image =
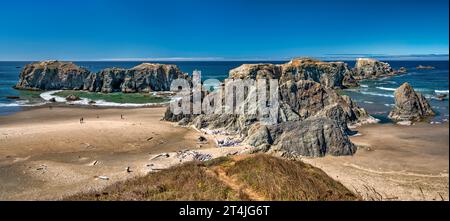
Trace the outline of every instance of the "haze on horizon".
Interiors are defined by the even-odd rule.
[[[355,0],[332,1],[328,0],[308,1],[280,0],[217,0],[213,1],[189,0],[148,1],[140,0],[82,0],[71,2],[48,0],[34,1],[28,0],[2,2],[0,9],[0,60],[45,60],[49,59],[70,60],[285,60],[293,57],[308,56],[323,58],[349,58],[358,56],[379,57],[395,59],[403,58],[428,59],[440,58],[448,60],[449,18],[449,0],[396,0],[392,1],[384,0],[359,2]]]

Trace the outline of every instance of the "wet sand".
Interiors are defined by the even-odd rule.
[[[366,125],[356,129],[361,135],[350,138],[359,148],[354,156],[344,157],[336,157],[328,156],[324,158],[310,159],[303,159],[304,161],[320,168],[333,178],[343,183],[346,187],[362,196],[367,200],[449,200],[449,130],[448,123],[441,125],[432,125],[425,123],[419,123],[413,126],[403,126],[387,124]]]

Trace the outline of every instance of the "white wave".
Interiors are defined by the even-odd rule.
[[[373,104],[375,102],[369,101],[362,101],[365,103],[369,104]]]
[[[362,84],[359,86],[363,88],[368,88],[370,86]]]
[[[449,94],[449,90],[435,90],[435,93],[439,94],[443,94],[444,93]]]
[[[20,100],[13,103],[0,103],[0,107],[28,107],[41,106],[45,104],[46,103],[29,103],[29,101],[27,100]]]
[[[390,107],[396,105],[394,104],[384,104],[384,106]]]
[[[144,103],[140,104],[134,103],[120,103],[110,102],[102,100],[94,100],[89,99],[85,98],[81,98],[81,100],[68,102],[65,98],[58,96],[54,95],[54,94],[62,91],[63,90],[59,90],[55,91],[51,91],[45,92],[40,95],[40,97],[47,101],[48,101],[53,98],[55,98],[56,102],[60,102],[69,104],[80,105],[100,106],[107,107],[138,107],[155,106],[168,103],[170,102],[156,103]],[[96,102],[92,104],[92,101]]]
[[[388,94],[383,94],[372,92],[367,92],[361,91],[358,93],[369,95],[375,96],[388,97],[394,98],[394,95]]]
[[[52,100],[50,99],[55,98],[56,102],[66,102],[66,99],[62,97],[54,95],[53,94],[63,91],[61,90],[58,90],[54,91],[50,91],[42,93],[40,95],[41,98],[47,101]]]
[[[393,88],[381,87],[376,87],[377,89],[389,91],[395,91],[396,89],[397,88]]]

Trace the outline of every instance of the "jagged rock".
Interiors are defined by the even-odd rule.
[[[247,137],[245,142],[250,145],[255,147],[259,147],[263,144],[265,148],[268,144],[270,146],[273,142],[272,138],[271,137],[270,132],[267,126],[261,125],[258,123],[254,124],[248,133],[248,137]]]
[[[258,120],[257,116],[252,114],[228,114],[174,115],[168,108],[164,117],[165,120],[177,122],[184,125],[192,125],[199,129],[225,131],[230,134],[239,134],[246,144],[255,147],[254,151],[280,151],[291,155],[314,156],[323,156],[327,154],[336,155],[352,155],[356,150],[355,146],[350,142],[348,135],[352,133],[348,126],[354,124],[362,124],[374,119],[363,109],[359,107],[347,96],[341,96],[334,89],[358,84],[353,77],[353,72],[349,70],[346,64],[341,62],[323,62],[306,58],[295,59],[288,63],[282,65],[264,64],[249,64],[243,65],[230,71],[229,79],[279,79],[279,107],[277,123],[273,125],[263,125]],[[248,98],[245,102],[249,102]]]
[[[270,137],[274,140],[270,151],[274,152],[281,151],[293,156],[321,157],[327,155],[327,154],[336,156],[351,155],[355,153],[357,148],[350,140],[345,132],[336,121],[325,118],[313,118],[302,121],[287,122],[276,125],[268,126],[268,131],[270,131]]]
[[[431,70],[436,68],[432,66],[426,66],[420,65],[415,68],[418,70]]]
[[[242,65],[229,71],[229,78],[234,79],[279,79],[281,75],[282,71],[281,66],[272,64],[244,64]]]
[[[307,58],[298,58],[294,59],[288,63],[281,65],[282,69],[282,75],[280,79],[280,83],[283,83],[289,81],[309,80],[321,83],[324,87],[329,88],[341,88],[343,84],[344,77],[347,75],[351,75],[351,71],[348,67],[346,63],[342,62],[325,62],[313,59]]]
[[[401,67],[400,69],[399,67],[398,73],[399,73],[403,74],[408,72],[408,71],[405,67]]]
[[[339,88],[343,87],[343,81],[345,76],[351,76],[351,71],[345,62],[324,62],[309,58],[296,58],[285,64],[280,65],[268,64],[244,64],[234,69],[230,70],[229,78],[234,79],[279,79],[280,83],[283,83],[288,81],[309,80],[321,83],[324,87],[335,88]]]
[[[68,101],[76,101],[81,100],[81,98],[75,95],[68,95],[65,99]]]
[[[26,65],[22,72],[21,72],[19,81],[16,85],[17,89],[46,90],[57,90],[61,89],[70,90],[82,90],[84,86],[84,82],[91,72],[74,64],[70,62],[50,61],[44,61],[42,62],[38,62]]]
[[[392,110],[389,114],[389,118],[398,121],[419,121],[426,117],[435,115],[431,107],[426,99],[422,94],[415,92],[413,88],[407,83],[402,84],[394,93],[395,97],[395,105]]]
[[[115,92],[123,92],[128,93],[139,92],[162,91],[169,91],[171,82],[178,78],[189,79],[188,75],[180,71],[177,66],[173,65],[144,63],[130,69],[112,68],[108,68],[96,73],[92,73],[87,70],[69,62],[49,61],[34,63],[27,65],[21,73],[19,81],[15,88],[22,89],[47,90],[85,90],[93,92],[102,92],[106,93]]]
[[[305,119],[312,116],[321,115],[331,117],[335,119],[340,119],[341,122],[349,123],[358,121],[369,116],[363,109],[356,106],[348,96],[341,96],[331,89],[327,89],[317,82],[306,80],[301,80],[296,82],[289,81],[280,86],[280,99],[286,103],[291,109],[295,113],[299,116],[299,119]],[[334,109],[337,105],[342,111],[329,112]],[[339,114],[339,116],[330,116],[330,113]]]
[[[388,63],[378,61],[374,59],[364,58],[358,58],[354,69],[354,78],[358,80],[367,79],[373,79],[382,77],[395,75],[396,73],[391,67]]]
[[[353,77],[353,71],[352,73],[345,75],[343,81],[342,86],[345,88],[351,88],[358,87],[359,85],[358,81]]]
[[[448,95],[446,94],[438,94],[434,97],[438,100],[443,101],[446,99],[447,99]]]

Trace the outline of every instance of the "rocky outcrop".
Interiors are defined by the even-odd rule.
[[[340,95],[332,88],[340,88],[346,76],[350,76],[351,72],[344,63],[336,62],[322,62],[310,59],[296,59],[283,65],[263,64],[247,64],[231,70],[229,75],[229,79],[279,79],[279,107],[277,123],[266,126],[260,124],[256,115],[244,114],[240,115],[224,114],[175,115],[168,109],[164,118],[166,120],[178,122],[183,125],[192,125],[199,129],[221,130],[228,133],[241,135],[245,143],[254,147],[259,151],[270,151],[281,152],[291,155],[311,156],[316,157],[328,154],[335,155],[351,155],[357,150],[347,137],[353,132],[347,126],[357,124],[362,124],[369,121],[373,122],[373,118],[363,109],[357,106],[349,97]]]
[[[46,61],[29,64],[25,67],[20,75],[20,79],[16,86],[19,89],[48,90],[85,90],[95,92],[102,92],[106,93],[115,92],[123,92],[128,93],[139,92],[162,91],[169,91],[171,82],[175,79],[180,78],[188,79],[188,75],[183,73],[174,65],[156,64],[144,63],[130,69],[112,68],[108,68],[96,73],[92,73],[87,70],[69,62],[51,61]]]
[[[262,150],[268,150],[271,152],[281,152],[281,155],[298,156],[322,157],[328,154],[336,156],[347,155],[353,155],[356,151],[356,147],[349,139],[346,133],[335,120],[320,117],[318,118],[313,118],[302,121],[285,122],[277,125],[263,126],[256,124],[250,131],[246,142]]]
[[[428,66],[420,65],[415,68],[418,70],[431,70],[436,68],[432,66]]]
[[[76,101],[81,100],[81,98],[75,95],[68,95],[65,99],[68,101]]]
[[[346,63],[342,62],[325,62],[313,59],[307,58],[301,58],[292,60],[288,63],[281,65],[282,69],[282,75],[280,79],[281,83],[288,81],[311,80],[320,83],[323,87],[330,88],[341,88],[344,86],[343,83],[345,76],[351,75],[351,71],[348,67]]]
[[[229,77],[233,79],[279,79],[280,83],[283,83],[288,81],[311,80],[320,83],[325,87],[330,88],[341,88],[345,86],[344,79],[347,75],[351,78],[352,74],[346,63],[342,62],[324,62],[309,58],[296,58],[285,64],[280,65],[268,64],[245,64],[230,71]]]
[[[82,90],[84,87],[85,79],[87,79],[90,74],[88,70],[80,67],[74,64],[69,62],[51,61],[45,61],[41,62],[38,62],[26,65],[22,72],[21,72],[19,81],[15,87],[19,89],[42,90],[57,90],[61,89],[74,90]]]
[[[382,77],[392,76],[396,74],[397,74],[397,72],[393,70],[389,64],[387,63],[378,61],[374,59],[366,58],[358,58],[356,62],[354,70],[353,77],[358,80],[367,79],[374,79]]]
[[[389,118],[390,118],[396,121],[419,121],[429,116],[435,115],[431,107],[426,99],[422,94],[415,92],[413,88],[407,83],[402,84],[394,93],[395,97],[395,105],[392,110],[389,114]]]

